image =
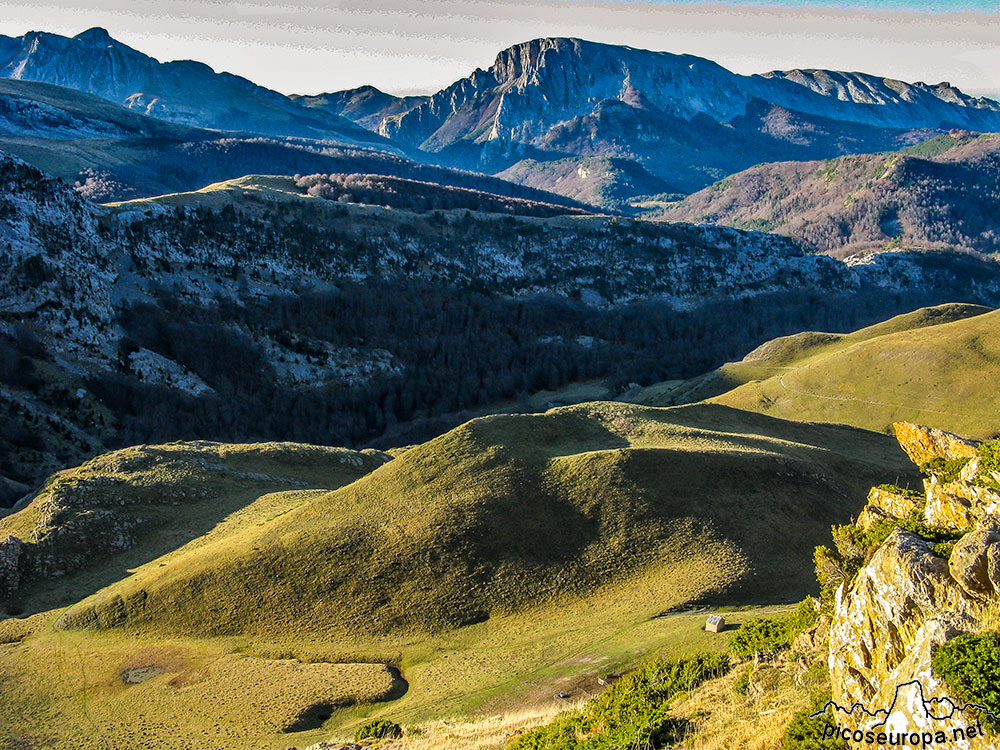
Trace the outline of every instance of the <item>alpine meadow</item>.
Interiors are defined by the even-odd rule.
[[[880,746],[1000,750],[1000,105],[1000,10],[985,2],[625,0],[338,4],[277,2],[120,4],[55,1],[0,12],[0,750],[842,750]]]

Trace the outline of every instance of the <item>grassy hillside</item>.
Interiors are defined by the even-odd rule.
[[[404,723],[546,703],[556,691],[597,690],[596,678],[627,667],[646,654],[724,648],[725,638],[702,632],[703,614],[655,616],[698,601],[737,604],[795,600],[812,588],[811,548],[827,536],[829,524],[849,518],[860,508],[868,486],[887,475],[907,475],[907,461],[889,437],[842,427],[796,424],[713,405],[666,409],[596,402],[537,415],[483,417],[401,455],[334,493],[266,494],[194,541],[134,569],[134,574],[72,607],[14,629],[10,645],[0,647],[0,684],[23,686],[0,694],[0,708],[22,735],[41,716],[60,717],[52,732],[56,748],[91,721],[117,741],[135,737],[124,725],[137,713],[171,716],[173,735],[200,747],[281,747],[276,727],[293,725],[299,712],[315,708],[313,727],[293,736],[300,747],[375,713]],[[317,696],[304,680],[288,703],[282,698],[297,664],[392,665],[407,685],[388,683],[379,671],[348,666],[324,684],[329,694]],[[243,680],[252,681],[263,710],[252,741],[223,719],[229,694],[242,692]],[[116,675],[135,666],[164,670],[140,685],[125,687]],[[185,715],[182,702],[201,699],[200,711]]]
[[[170,634],[260,634],[273,630],[373,636],[399,632],[435,632],[521,611],[535,603],[569,595],[583,598],[602,586],[670,568],[669,564],[706,548],[728,549],[701,581],[691,580],[689,597],[753,598],[795,596],[810,588],[812,575],[788,565],[789,553],[808,557],[817,518],[849,513],[859,497],[846,489],[869,472],[850,442],[879,441],[860,433],[787,425],[714,407],[696,407],[676,413],[618,404],[592,404],[539,414],[481,418],[408,452],[355,483],[242,534],[180,554],[166,565],[147,569],[68,613],[67,626],[124,626]],[[829,485],[811,486],[804,475],[821,467],[825,476],[846,475],[832,498]],[[789,470],[787,500],[774,505],[776,459]],[[767,443],[777,438],[809,440],[808,446],[784,450]],[[777,527],[783,536],[780,552],[761,541],[772,540]],[[818,462],[815,443],[823,443],[825,459]],[[400,560],[398,549],[419,551]]]
[[[1000,399],[995,385],[1000,374],[1000,310],[929,327],[893,332],[857,341],[847,340],[822,344],[810,356],[760,372],[761,379],[748,382],[712,399],[713,402],[789,419],[844,423],[876,431],[886,431],[894,420],[915,421],[981,439],[1000,433]]]
[[[712,371],[691,379],[668,381],[626,393],[620,400],[627,402],[656,406],[671,406],[720,397],[741,386],[783,375],[789,371],[834,354],[840,353],[861,343],[894,333],[919,330],[990,313],[991,308],[966,304],[946,304],[916,310],[846,334],[807,331],[774,339],[763,344],[748,354],[740,361],[727,363]],[[741,402],[740,408],[750,408],[746,403]]]
[[[545,218],[562,215],[585,215],[587,211],[535,200],[513,197],[472,189],[381,175],[343,174],[331,173],[289,177],[274,175],[250,175],[209,185],[197,191],[198,195],[225,196],[238,204],[242,193],[266,196],[271,201],[289,201],[295,198],[315,198],[343,205],[365,205],[383,208],[403,209],[415,213],[464,210]],[[155,201],[170,204],[184,204],[188,192],[157,197]],[[141,199],[109,204],[126,207],[147,204],[150,200]]]
[[[239,445],[198,442],[128,448],[99,456],[81,466],[54,474],[24,508],[0,510],[0,542],[12,536],[22,541],[16,590],[5,598],[0,584],[0,612],[24,614],[70,603],[127,575],[126,571],[197,539],[201,540],[278,515],[304,502],[313,488],[332,489],[347,484],[388,460],[386,454],[286,443]]]
[[[869,155],[852,155],[824,161],[779,162],[759,165],[722,180],[662,210],[663,219],[713,223],[785,234],[803,242],[809,248],[843,257],[857,252],[899,248],[956,249],[992,254],[1000,250],[994,228],[1000,208],[998,201],[1000,137],[995,134],[979,135],[955,132],[897,152]]]

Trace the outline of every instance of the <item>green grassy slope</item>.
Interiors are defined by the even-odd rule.
[[[748,409],[787,419],[836,422],[879,431],[887,430],[893,421],[906,420],[919,422],[981,439],[1000,433],[1000,399],[996,385],[1000,376],[1000,310],[915,330],[903,330],[860,341],[841,341],[838,346],[824,345],[812,356],[795,361],[769,373],[760,380],[748,382],[712,399],[716,403]]]
[[[185,545],[135,568],[132,575],[63,612],[53,611],[38,620],[0,622],[0,681],[0,707],[17,737],[28,736],[43,716],[53,747],[102,747],[102,741],[132,746],[140,736],[138,716],[157,718],[141,736],[146,747],[301,747],[351,727],[374,713],[408,724],[427,718],[486,712],[549,700],[558,690],[597,690],[596,677],[623,669],[649,654],[724,648],[725,637],[703,633],[703,615],[656,615],[704,599],[734,604],[795,600],[812,587],[811,552],[832,524],[856,514],[871,483],[913,471],[891,438],[844,427],[791,423],[715,405],[660,409],[616,403],[593,403],[540,414],[481,418],[409,451],[334,492],[291,490],[263,495]],[[280,731],[317,703],[333,707],[313,728],[289,735]],[[241,694],[265,708],[242,728],[229,717]],[[122,671],[143,666],[164,670],[140,685],[122,686]],[[404,694],[379,665],[399,667],[408,687]]]
[[[102,455],[76,468],[54,474],[26,507],[0,514],[0,541],[13,535],[27,544],[20,561],[20,585],[6,603],[0,597],[0,615],[6,609],[19,613],[66,605],[123,577],[129,569],[250,518],[270,517],[300,504],[312,488],[333,489],[349,483],[388,460],[384,454],[288,443],[230,444],[195,442],[127,448]]]
[[[923,308],[847,334],[839,334],[808,331],[775,339],[761,345],[740,361],[727,363],[713,371],[691,379],[664,382],[628,393],[621,400],[628,402],[656,406],[670,406],[696,402],[721,396],[741,386],[779,376],[786,372],[853,347],[861,343],[894,333],[922,329],[989,313],[991,308],[966,304],[946,304],[933,307]],[[748,401],[723,401],[722,402],[757,411]],[[793,418],[781,412],[773,415]],[[871,428],[871,423],[855,425]]]
[[[902,469],[895,448],[880,447],[883,439],[851,430],[791,425],[710,405],[667,411],[619,404],[601,403],[553,410],[545,414],[481,418],[406,453],[352,485],[316,499],[264,525],[177,556],[165,565],[147,568],[68,613],[68,626],[128,626],[162,634],[264,634],[275,629],[332,636],[374,636],[403,632],[436,632],[522,611],[541,600],[586,597],[606,584],[619,584],[660,571],[703,548],[727,549],[701,584],[691,581],[689,599],[714,595],[748,601],[799,596],[812,586],[807,558],[831,521],[851,513],[873,477],[874,462]]]

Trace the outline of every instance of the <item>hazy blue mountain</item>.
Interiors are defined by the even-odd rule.
[[[482,174],[438,167],[378,149],[297,138],[228,133],[172,123],[131,110],[96,96],[60,86],[35,82],[0,79],[0,150],[7,151],[77,187],[85,196],[101,202],[198,189],[212,183],[261,172],[276,175],[328,173],[358,173],[387,175],[532,201],[580,207],[574,200]]]
[[[377,130],[383,119],[389,116],[403,113],[424,102],[429,97],[421,96],[409,96],[401,97],[386,93],[373,86],[367,85],[357,88],[309,96],[295,95],[292,98],[308,107],[326,112],[348,119],[365,128],[373,131]]]
[[[217,73],[205,64],[189,60],[163,63],[112,38],[105,29],[93,28],[71,38],[44,32],[30,32],[19,38],[0,37],[0,75],[7,78],[50,83],[94,94],[137,111],[176,123],[207,128],[334,140],[345,143],[389,146],[384,141],[349,121],[327,112],[317,112],[281,94],[229,73]]]
[[[550,38],[531,41],[502,51],[488,70],[477,70],[404,113],[385,118],[378,131],[393,140],[436,153],[451,163],[469,168],[500,170],[529,157],[536,161],[573,156],[603,156],[635,160],[656,176],[684,191],[700,188],[729,173],[766,161],[830,157],[906,146],[948,129],[1000,130],[1000,102],[968,96],[948,84],[911,84],[864,74],[798,70],[749,76],[736,74],[711,61],[697,57],[601,44],[576,39]]]

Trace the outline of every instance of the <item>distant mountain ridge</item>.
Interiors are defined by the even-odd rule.
[[[916,146],[889,153],[845,156],[826,161],[804,161],[763,164],[733,175],[662,209],[661,218],[699,223],[713,223],[785,234],[813,250],[839,257],[894,248],[966,251],[991,255],[1000,251],[1000,240],[995,229],[1000,209],[1000,135],[953,131]]]
[[[456,165],[493,171],[504,169],[523,159],[543,160],[575,155],[623,157],[635,160],[657,177],[690,192],[734,171],[734,167],[776,160],[817,158],[898,148],[954,127],[980,131],[1000,130],[1000,102],[967,96],[949,84],[912,84],[860,73],[802,70],[743,76],[703,58],[560,38],[545,38],[523,43],[502,51],[488,70],[477,70],[404,113],[385,117],[378,131],[390,139],[436,153]]]
[[[407,96],[401,97],[386,93],[371,85],[365,85],[352,89],[310,96],[294,95],[290,98],[311,108],[346,118],[370,130],[376,130],[385,117],[406,112],[426,100],[426,96]]]
[[[49,83],[91,93],[143,113],[176,123],[206,128],[251,132],[273,135],[329,139],[357,145],[365,144],[391,150],[391,145],[348,120],[328,113],[318,113],[286,96],[229,73],[218,73],[201,62],[183,60],[163,63],[112,38],[105,28],[92,28],[71,38],[44,32],[30,32],[19,38],[0,37],[0,77]]]
[[[635,107],[652,106],[668,114],[690,120],[702,114],[722,123],[744,115],[751,102],[757,99],[808,114],[881,127],[912,128],[966,127],[973,129],[1000,129],[1000,102],[967,96],[946,82],[934,86],[910,83],[863,74],[814,70],[796,70],[748,76],[736,74],[705,58],[562,38],[543,38],[517,45],[500,52],[493,65],[447,87],[414,110],[389,120],[379,129],[386,135],[419,145],[431,139],[432,145],[451,143],[452,129],[440,130],[453,117],[470,113],[470,105],[486,103],[483,115],[467,133],[476,140],[528,139],[544,135],[555,123],[590,113],[597,102],[615,99]]]
[[[825,159],[842,155],[897,150],[955,128],[980,132],[1000,131],[1000,101],[969,96],[949,83],[910,83],[863,73],[802,69],[741,76],[706,58],[563,38],[538,38],[501,51],[494,62],[430,96],[395,97],[371,86],[310,96],[287,96],[193,61],[160,62],[113,39],[105,29],[91,29],[71,38],[40,32],[0,39],[0,76],[58,84],[88,92],[171,122],[208,128],[318,139],[418,154],[447,166],[496,174],[567,195],[604,195],[607,209],[649,193],[648,186],[659,185],[664,193],[694,192],[726,176],[764,162]],[[596,157],[617,160],[613,170],[589,171],[585,160]],[[570,161],[553,170],[546,162],[575,159],[583,169],[574,173]]]
[[[254,134],[227,133],[168,122],[89,94],[54,84],[0,78],[0,150],[14,154],[31,164],[76,186],[87,197],[100,203],[198,189],[205,185],[258,172],[283,175],[326,173],[371,174],[399,177],[580,209],[576,201],[479,173],[446,169],[368,147],[333,144],[325,141]]]

